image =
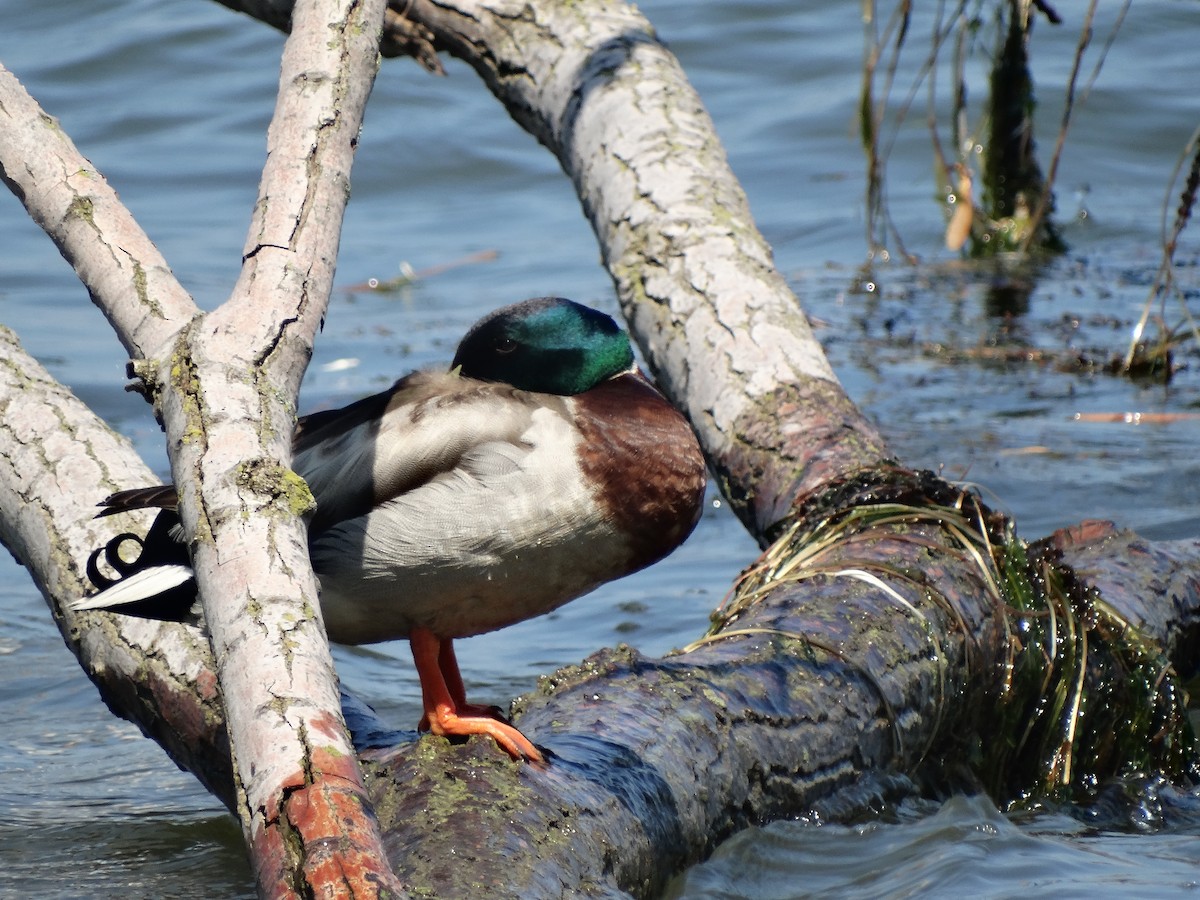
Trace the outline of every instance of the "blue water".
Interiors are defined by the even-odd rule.
[[[1173,0],[1136,3],[1072,129],[1060,171],[1059,214],[1072,252],[1040,272],[1024,310],[988,311],[984,293],[998,275],[962,265],[944,249],[922,109],[897,136],[890,168],[890,211],[921,267],[878,264],[865,270],[864,168],[855,123],[862,44],[861,5],[645,0],[639,4],[682,60],[712,114],[759,222],[852,396],[881,421],[901,457],[981,484],[1035,536],[1086,517],[1111,517],[1159,538],[1197,533],[1196,422],[1135,426],[1078,423],[1075,412],[1190,412],[1198,403],[1195,352],[1180,350],[1184,370],[1167,389],[1017,363],[950,363],[929,348],[1012,345],[1120,354],[1158,263],[1159,219],[1172,168],[1195,123],[1194,10]],[[459,335],[484,310],[528,296],[559,293],[616,312],[591,232],[555,162],[510,120],[463,65],[447,62],[449,77],[435,80],[401,59],[385,63],[373,95],[355,169],[334,301],[303,391],[306,409],[340,404],[383,386],[408,369],[447,360]],[[219,305],[235,280],[273,104],[281,36],[214,3],[153,0],[0,0],[0,57],[106,175],[203,307]],[[111,717],[64,647],[22,568],[4,558],[0,576],[0,895],[48,897],[238,897],[252,891],[237,828],[214,801],[133,728]],[[1195,843],[1186,820],[1136,833],[1079,829],[1057,812],[1006,820],[984,801],[960,798],[858,826],[785,823],[737,837],[675,888],[681,896],[758,897],[925,895],[1034,896],[1166,896],[1194,890]],[[460,658],[473,695],[501,700],[532,688],[537,676],[621,640],[655,655],[693,639],[754,546],[714,496],[695,537],[670,560],[533,622],[463,643]],[[166,471],[161,436],[142,400],[124,392],[124,354],[68,267],[11,196],[0,195],[0,317],[53,372],[132,439],[151,465]],[[415,722],[419,691],[404,645],[337,651],[345,683],[400,726]],[[1042,156],[1051,149],[1076,31],[1040,26],[1035,34]],[[457,265],[390,295],[343,289],[492,250],[495,260]],[[1184,236],[1182,284],[1193,292],[1197,241]],[[897,76],[902,86],[922,60],[917,49]],[[1096,25],[1100,42],[1116,11],[1104,8]]]

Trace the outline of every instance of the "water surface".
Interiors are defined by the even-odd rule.
[[[1196,424],[1137,426],[1080,424],[1075,412],[1191,412],[1197,403],[1194,352],[1169,388],[1015,362],[950,362],[928,348],[1014,346],[1120,353],[1157,265],[1159,219],[1170,171],[1196,120],[1192,7],[1164,0],[1135,4],[1075,125],[1060,172],[1060,215],[1071,252],[1037,272],[1021,304],[997,307],[994,288],[1012,273],[963,265],[941,246],[942,226],[920,112],[895,141],[889,196],[893,215],[921,266],[865,266],[864,175],[855,122],[862,43],[861,5],[645,0],[639,5],[680,57],[715,119],[754,212],[852,395],[881,422],[902,458],[980,483],[1035,536],[1084,518],[1109,516],[1159,538],[1196,534]],[[306,410],[345,403],[418,366],[445,362],[467,325],[490,308],[532,295],[559,293],[616,312],[588,225],[556,163],[510,120],[463,65],[448,62],[449,78],[434,80],[403,59],[385,63],[367,115],[338,269],[342,288],[495,250],[494,262],[457,266],[392,295],[338,291],[304,387]],[[217,306],[233,285],[265,147],[282,37],[213,3],[147,0],[0,0],[0,57],[106,175],[203,307]],[[0,571],[0,895],[47,897],[241,897],[253,893],[236,826],[203,790],[130,726],[111,717],[64,647],[23,570],[6,558]],[[1194,890],[1194,819],[1081,831],[1059,812],[1006,820],[983,800],[959,798],[853,826],[784,823],[741,835],[675,888],[681,896],[760,897],[926,895],[939,883],[947,896],[1170,894]],[[655,655],[695,638],[736,572],[754,556],[754,546],[714,496],[695,537],[670,560],[533,622],[463,643],[459,655],[473,695],[501,700],[530,689],[539,675],[622,640]],[[161,437],[141,399],[124,392],[123,351],[67,266],[13,198],[0,193],[0,317],[59,378],[132,438],[151,465],[166,471]],[[346,684],[400,726],[415,722],[420,695],[404,644],[337,651]],[[1039,26],[1033,50],[1043,88],[1038,116],[1044,150],[1052,145],[1075,32]],[[1186,240],[1180,256],[1194,265],[1196,241]],[[1100,36],[1114,12],[1101,10]]]

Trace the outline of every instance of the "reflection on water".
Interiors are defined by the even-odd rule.
[[[1011,509],[1031,537],[1085,517],[1115,517],[1156,537],[1200,532],[1195,424],[1128,427],[1075,423],[1074,412],[1182,410],[1194,407],[1196,360],[1169,389],[1059,373],[1054,367],[984,358],[951,363],[931,347],[1101,348],[1118,353],[1157,264],[1158,213],[1169,172],[1194,123],[1194,91],[1178,73],[1192,70],[1190,9],[1164,0],[1137,3],[1072,131],[1060,171],[1068,257],[1047,266],[1016,294],[990,272],[960,265],[946,254],[923,128],[896,142],[889,204],[909,247],[933,266],[871,270],[872,291],[854,290],[864,252],[863,169],[854,133],[862,21],[855,4],[644,0],[639,4],[680,57],[713,115],[755,214],[851,393],[884,426],[900,457],[980,483]],[[344,286],[496,251],[493,261],[460,266],[391,294],[337,293],[304,388],[305,410],[341,404],[380,388],[408,369],[447,360],[464,329],[488,309],[529,296],[558,293],[613,311],[615,304],[591,234],[556,163],[506,117],[463,66],[450,63],[448,79],[429,79],[407,60],[384,63],[361,142],[338,270]],[[274,98],[281,36],[217,5],[146,0],[0,0],[0,61],[14,71],[108,177],[204,307],[220,303],[235,279]],[[23,571],[4,558],[0,576],[0,895],[50,897],[241,897],[252,891],[236,827],[213,800],[130,726],[111,717],[71,659]],[[1074,820],[1046,815],[1013,825],[982,800],[955,798],[942,807],[915,806],[891,820],[850,826],[779,824],[736,837],[677,887],[679,896],[798,897],[820,892],[857,896],[969,893],[984,896],[1097,894],[1107,880],[1133,894],[1164,896],[1186,889],[1196,860],[1185,817],[1154,836],[1082,832]],[[715,497],[697,533],[671,560],[535,621],[461,643],[459,660],[474,695],[500,701],[532,688],[537,676],[622,640],[654,655],[692,640],[754,547]],[[125,357],[73,275],[15,201],[0,191],[0,316],[52,370],[132,438],[151,464],[165,470],[160,433],[140,399],[123,391]],[[396,727],[412,728],[420,698],[405,645],[337,650],[343,680]],[[1060,85],[1073,52],[1074,33],[1039,27],[1032,54],[1041,76]],[[1039,112],[1046,147],[1059,115],[1054,88],[1045,88]],[[1063,196],[1087,193],[1088,215],[1073,220]]]

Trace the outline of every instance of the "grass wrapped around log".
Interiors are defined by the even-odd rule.
[[[1200,777],[1196,741],[1186,710],[1187,695],[1163,650],[1146,638],[1063,561],[1061,552],[1050,540],[1030,544],[1018,537],[1012,520],[987,508],[974,490],[949,484],[931,473],[895,469],[862,472],[833,485],[820,497],[810,498],[792,524],[744,575],[715,617],[708,641],[746,632],[737,622],[761,596],[785,583],[819,578],[853,578],[870,585],[919,616],[920,612],[893,584],[904,584],[955,616],[955,603],[935,589],[926,573],[873,553],[871,548],[885,535],[923,543],[920,526],[935,526],[951,541],[952,552],[976,568],[990,598],[1004,638],[1001,667],[979,666],[970,671],[968,689],[977,694],[978,719],[966,734],[951,733],[929,750],[949,765],[959,756],[999,804],[1043,798],[1083,799],[1106,779],[1155,772],[1195,781]],[[848,661],[841,650],[811,635],[792,634],[809,648]]]

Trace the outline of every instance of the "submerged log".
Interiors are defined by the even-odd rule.
[[[1104,601],[1118,611],[1134,630],[1163,649],[1181,678],[1190,679],[1200,673],[1200,571],[1197,567],[1200,539],[1151,541],[1107,521],[1090,521],[1055,532],[1044,541],[1060,552],[1065,563],[1097,589]]]
[[[826,572],[780,586],[725,629],[728,636],[658,661],[626,648],[603,651],[580,664],[547,677],[534,695],[520,702],[521,729],[553,753],[547,768],[516,764],[483,739],[456,746],[439,739],[386,733],[360,708],[347,711],[352,727],[376,747],[359,753],[388,856],[404,882],[450,897],[485,885],[495,895],[654,894],[666,878],[743,825],[803,814],[839,819],[912,787],[905,777],[992,710],[1006,642],[977,572],[946,565],[933,528],[875,539],[870,553],[860,541],[843,544],[824,560]],[[215,678],[204,637],[188,626],[154,624],[119,616],[89,615],[63,621],[70,639],[92,645],[91,671],[115,710],[134,719],[218,794],[233,784],[218,705],[212,703]],[[36,533],[89,546],[80,526],[101,527],[87,516],[88,491],[73,492],[66,508],[38,500],[28,486],[55,484],[36,459],[63,472],[94,463],[93,453],[122,460],[129,451],[67,391],[54,384],[10,339],[5,342],[0,401],[29,456],[14,458],[25,484],[24,507],[39,510]],[[1157,619],[1156,634],[1193,634],[1200,614],[1195,542],[1151,546],[1128,535],[1104,535],[1100,541],[1068,547],[1095,572],[1094,584],[1106,594],[1141,578],[1176,600],[1165,606],[1130,590],[1127,615]],[[862,571],[869,554],[930,574],[926,585],[897,585],[904,603],[849,572]],[[72,421],[88,441],[58,441],[60,457],[45,456],[27,430],[19,409],[38,410],[38,421]],[[61,558],[63,567],[51,590],[77,591],[82,576],[78,556]],[[175,716],[180,701],[195,704],[205,692],[209,701],[203,712]],[[952,608],[929,599],[933,589],[957,600]],[[28,547],[28,541],[4,532],[6,545]],[[125,658],[132,664],[122,673],[109,665]],[[47,565],[26,551],[31,568]],[[0,507],[18,508],[6,494]]]

